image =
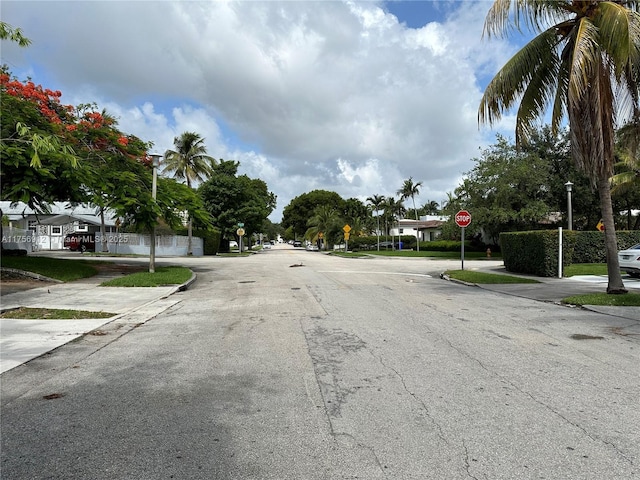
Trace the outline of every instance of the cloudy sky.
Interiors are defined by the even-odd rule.
[[[283,209],[294,197],[318,188],[363,200],[372,195],[394,196],[406,178],[424,182],[417,203],[441,202],[459,183],[463,173],[471,169],[481,147],[494,143],[498,130],[512,137],[513,125],[510,116],[493,128],[477,126],[477,110],[484,86],[518,47],[505,39],[482,39],[483,21],[492,2],[485,1],[231,1],[59,1],[2,0],[2,20],[21,29],[33,42],[26,50],[2,41],[2,60],[19,79],[30,78],[48,88],[62,90],[64,104],[94,103],[119,118],[119,129],[154,143],[154,153],[173,147],[173,138],[186,130],[202,134],[212,157],[240,161],[240,172],[264,180],[279,202],[270,219],[279,223]]]

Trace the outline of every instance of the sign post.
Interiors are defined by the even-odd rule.
[[[465,227],[469,226],[471,222],[471,216],[469,212],[465,210],[460,210],[455,216],[455,222],[461,229],[461,269],[464,270],[464,253],[465,231]]]
[[[350,234],[351,229],[350,225],[346,224],[343,228],[345,243],[345,252],[349,251],[348,250],[348,242]]]
[[[240,242],[239,243],[239,253],[242,254],[243,250],[243,236],[245,235],[245,231],[244,228],[240,227],[241,228],[238,228],[236,232],[239,237]]]

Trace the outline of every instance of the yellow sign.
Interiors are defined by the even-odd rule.
[[[596,224],[596,229],[602,232],[606,231],[605,230],[605,227],[602,221],[599,221],[597,225]]]
[[[236,232],[238,236],[242,237],[243,236],[245,235],[245,230],[242,228],[238,228]]]
[[[323,237],[323,232],[319,232],[318,234],[318,238],[322,239]]]
[[[351,227],[347,224],[343,227],[343,231],[348,234],[351,231]]]
[[[351,233],[345,232],[344,234],[344,238],[345,240],[349,240],[350,234]]]

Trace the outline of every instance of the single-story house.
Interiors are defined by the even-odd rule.
[[[38,213],[22,202],[14,203],[7,201],[0,201],[0,208],[2,212],[3,219],[11,229],[23,230],[27,232],[33,232],[35,238],[32,242],[35,250],[58,250],[63,248],[64,236],[69,233],[82,232],[99,232],[101,227],[101,220],[99,208],[93,205],[85,204],[74,206],[64,202],[55,202],[49,205],[50,209],[48,213]],[[105,233],[115,232],[117,219],[113,213],[107,210],[104,215]],[[3,238],[3,243],[13,243],[7,242]]]
[[[409,235],[416,236],[421,242],[426,241],[433,241],[438,239],[442,232],[442,226],[448,219],[448,217],[438,216],[421,216],[419,220],[407,218],[399,220],[395,226],[391,228],[389,234],[394,236],[403,235]]]

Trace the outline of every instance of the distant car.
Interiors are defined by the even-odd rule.
[[[76,233],[67,234],[64,239],[63,243],[63,247],[68,249],[72,251],[80,251],[82,254],[86,251],[95,251],[95,233],[83,232],[74,232]]]
[[[319,251],[319,249],[317,245],[312,243],[307,245],[306,250],[311,251]]]
[[[296,247],[302,247],[302,242],[297,240],[293,242],[293,246]]]
[[[262,250],[267,249],[271,249],[272,246],[271,243],[263,243],[262,248],[264,249]]]
[[[624,250],[618,252],[618,257],[620,269],[635,278],[640,278],[640,244],[638,244],[633,246],[628,249]]]

